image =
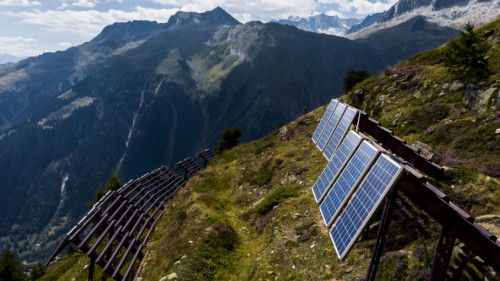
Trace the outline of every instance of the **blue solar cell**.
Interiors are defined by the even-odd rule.
[[[338,175],[344,167],[362,140],[362,138],[358,134],[351,130],[345,139],[344,139],[339,148],[334,155],[314,185],[312,189],[316,200],[316,202],[320,202],[326,194],[328,190],[333,183],[336,179]]]
[[[354,190],[354,189],[361,180],[363,176],[370,166],[380,151],[365,140],[360,145],[331,189],[320,206],[320,210],[323,216],[326,227],[329,226],[333,221]]]
[[[350,107],[348,107],[342,117],[331,137],[324,151],[324,156],[328,159],[330,159],[334,153],[344,137],[352,123],[357,113],[357,110]]]
[[[312,139],[315,144],[318,140],[324,130],[325,126],[328,122],[338,103],[335,99],[332,99],[324,114],[317,127],[313,135]]]
[[[362,182],[359,188],[331,230],[330,235],[337,253],[340,259],[344,258],[388,192],[398,180],[403,167],[391,159],[387,155],[383,154],[378,159],[366,177]]]
[[[342,116],[347,106],[346,105],[342,103],[338,103],[338,104],[330,119],[326,125],[324,130],[319,139],[317,143],[318,148],[322,151],[323,151],[331,136]]]

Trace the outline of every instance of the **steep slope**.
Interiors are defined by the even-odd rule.
[[[325,103],[330,97],[340,95],[342,79],[348,68],[364,68],[375,73],[385,67],[373,48],[341,38],[305,32],[289,26],[253,22],[242,25],[220,8],[203,14],[179,12],[164,24],[141,22],[115,24],[106,28],[92,41],[63,52],[50,53],[24,60],[17,64],[0,66],[0,174],[1,179],[0,194],[6,203],[0,206],[0,232],[2,246],[19,249],[21,258],[39,259],[48,255],[60,236],[83,214],[97,187],[114,169],[125,180],[138,176],[161,165],[170,165],[207,147],[214,146],[225,128],[239,127],[243,133],[243,141],[259,138],[270,132],[279,124],[295,119],[304,107],[313,108]]]
[[[365,37],[361,37],[355,40],[370,45],[378,51],[385,64],[392,65],[399,62],[420,52],[430,50],[438,47],[449,40],[458,36],[459,32],[455,29],[448,27],[444,27],[428,21],[422,16],[417,16],[398,25],[378,30]]]
[[[302,280],[354,279],[364,277],[377,229],[375,223],[366,237],[358,241],[345,261],[337,260],[310,188],[327,163],[310,139],[324,108],[300,118],[258,141],[242,145],[224,154],[199,175],[192,179],[173,201],[148,247],[150,251],[142,270],[143,280],[156,280],[166,276],[176,276],[181,280],[210,280],[214,278],[226,280],[256,280],[272,278]],[[378,76],[367,79],[341,99],[363,109],[396,134],[446,168],[448,180],[432,181],[455,202],[474,216],[476,220],[498,236],[500,232],[500,172],[500,135],[496,132],[500,128],[499,67],[500,20],[478,31],[480,35],[488,34],[490,66],[490,76],[479,85],[478,98],[471,103],[470,94],[461,81],[454,80],[442,63],[442,49],[419,55]],[[428,278],[437,241],[440,235],[440,226],[403,197],[396,210],[377,278],[381,280],[424,280]],[[460,244],[455,247],[448,278],[495,279],[497,275]]]
[[[349,38],[353,38],[366,37],[373,32],[395,26],[407,21],[417,16],[421,16],[427,21],[438,25],[442,27],[450,27],[455,29],[459,29],[469,22],[477,26],[483,25],[496,19],[499,15],[500,0],[450,0],[400,0],[395,4],[374,24],[355,33],[349,35]]]
[[[373,24],[379,20],[385,13],[386,12],[380,12],[382,13],[377,13],[369,15],[365,18],[364,18],[362,22],[351,27],[347,30],[345,34],[350,34],[356,32]]]
[[[420,52],[430,50],[440,46],[458,35],[457,30],[462,29],[468,21],[477,27],[496,19],[499,15],[500,0],[483,1],[479,0],[453,1],[444,0],[432,1],[400,0],[395,4],[376,22],[356,32],[349,34],[345,37],[369,44],[379,51],[386,64],[394,64]]]

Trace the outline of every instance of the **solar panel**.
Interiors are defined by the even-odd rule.
[[[379,150],[365,140],[361,144],[329,192],[320,206],[320,210],[324,219],[325,224],[328,228],[332,222],[348,199],[350,195],[374,160],[379,152]]]
[[[324,114],[317,127],[313,135],[312,139],[314,143],[318,143],[317,142],[321,135],[324,129],[336,107],[338,103],[335,99],[332,99]]]
[[[348,107],[343,115],[331,137],[324,151],[324,156],[329,160],[340,144],[352,123],[357,113],[357,110],[350,107]]]
[[[312,188],[317,204],[322,200],[328,191],[329,188],[336,179],[338,175],[354,152],[362,140],[362,137],[353,131],[350,131],[346,138],[344,139],[339,148],[333,156],[328,164]]]
[[[344,258],[384,198],[387,193],[399,178],[403,167],[383,153],[378,159],[361,184],[359,188],[331,230],[330,235],[337,253],[340,259]]]
[[[338,103],[338,104],[330,119],[326,125],[324,130],[319,139],[317,143],[318,148],[322,151],[323,151],[330,138],[332,133],[335,129],[345,110],[347,106],[346,105],[342,103]]]

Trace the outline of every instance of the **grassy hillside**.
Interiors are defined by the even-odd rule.
[[[140,277],[144,280],[348,280],[365,277],[378,226],[378,214],[375,218],[367,234],[357,242],[345,260],[338,259],[310,189],[328,162],[310,139],[324,111],[322,107],[282,127],[263,139],[238,146],[215,159],[207,168],[191,179],[185,187],[178,192],[160,221],[148,245]],[[443,63],[443,53],[446,47],[419,55],[359,84],[341,99],[366,112],[446,169],[447,180],[429,179],[448,195],[452,201],[475,216],[477,221],[494,233],[500,236],[500,135],[497,131],[500,127],[500,101],[498,95],[500,84],[500,58],[499,54],[500,20],[478,30],[480,35],[487,34],[486,40],[492,47],[489,51],[489,75],[472,86],[453,77]],[[423,280],[428,278],[436,245],[440,234],[440,226],[400,194],[377,276],[379,280]],[[498,276],[478,258],[473,256],[458,240],[448,275],[455,280],[499,280]],[[85,280],[85,266],[89,261],[84,257],[66,259],[51,269],[52,278],[64,280]],[[64,264],[75,263],[73,267]]]

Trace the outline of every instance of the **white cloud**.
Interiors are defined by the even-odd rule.
[[[19,0],[0,0],[0,6],[37,6],[42,4],[38,1]]]
[[[27,38],[18,36],[18,37],[0,37],[0,49],[4,53],[20,57],[26,56],[37,55],[43,52],[37,49],[37,40],[33,38]]]
[[[50,32],[59,32],[64,33],[79,34],[90,37],[95,36],[107,25],[117,22],[125,22],[133,20],[155,20],[161,22],[166,22],[170,16],[177,12],[177,9],[154,9],[137,6],[134,11],[128,12],[120,10],[115,10],[111,9],[103,12],[95,10],[86,10],[82,11],[70,10],[51,10],[43,11],[37,10],[26,12],[15,13],[11,12],[7,13],[8,16],[20,18],[19,22],[37,25],[43,29]]]
[[[60,10],[65,9],[70,6],[68,4],[63,2],[64,3],[61,3],[59,7],[56,9]]]
[[[371,2],[367,0],[317,0],[321,4],[335,4],[339,6],[339,11],[344,12],[348,12],[354,9],[357,14],[369,14],[381,12],[387,10],[399,0],[393,0],[379,1]]]
[[[246,22],[255,19],[255,16],[263,20],[268,20],[278,18],[286,18],[290,15],[305,16],[309,15],[315,10],[318,5],[315,0],[258,0],[252,1],[230,0],[189,0],[185,1],[179,0],[152,0],[153,2],[169,6],[174,6],[178,7],[183,11],[187,11],[202,12],[211,10],[217,7],[221,7],[241,22]]]
[[[85,0],[78,0],[72,4],[73,6],[85,8],[90,8],[95,7],[98,2],[99,1]]]
[[[152,2],[157,3],[164,5],[177,6],[181,6],[183,2],[178,0],[152,0]]]
[[[60,42],[56,45],[63,48],[68,48],[72,46],[73,44],[69,42]]]

